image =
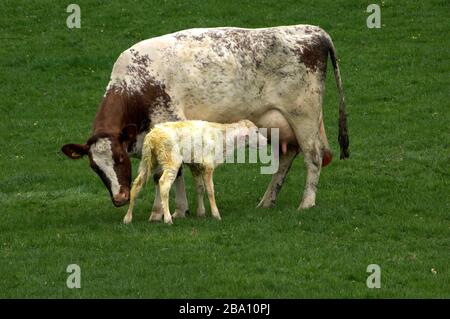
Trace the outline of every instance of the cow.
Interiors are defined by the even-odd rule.
[[[222,163],[226,157],[233,154],[236,149],[241,149],[247,145],[252,148],[256,148],[258,143],[261,148],[268,144],[265,135],[258,134],[258,129],[255,124],[247,120],[242,120],[236,123],[224,124],[194,120],[190,121],[167,122],[156,125],[146,136],[143,144],[142,157],[139,167],[138,174],[133,183],[130,194],[130,205],[123,221],[128,225],[132,220],[132,212],[138,194],[149,178],[152,172],[158,171],[161,176],[158,182],[161,200],[161,204],[165,223],[172,224],[172,217],[169,210],[169,191],[183,163],[189,165],[194,176],[197,194],[197,216],[205,217],[205,209],[203,200],[205,186],[209,199],[212,216],[217,219],[222,220],[216,204],[214,191],[213,176],[214,169]],[[155,220],[156,215],[152,214],[149,219],[151,221]]]
[[[67,144],[62,147],[63,153],[74,160],[87,155],[91,167],[100,177],[110,193],[114,205],[119,206],[128,204],[130,195],[131,173],[130,156],[140,157],[144,135],[156,124],[168,121],[191,120],[201,120],[223,123],[231,123],[245,118],[255,123],[258,127],[279,128],[281,153],[278,171],[274,174],[258,207],[269,207],[273,205],[294,159],[299,153],[303,153],[306,170],[306,183],[299,209],[305,209],[315,206],[316,192],[321,168],[330,163],[332,156],[324,128],[322,107],[328,56],[331,60],[339,96],[339,129],[340,159],[349,158],[349,143],[343,87],[335,48],[329,35],[319,27],[310,25],[294,25],[267,28],[249,29],[230,27],[189,29],[141,41],[122,53],[115,62],[109,83],[93,123],[92,134],[85,144]],[[176,181],[176,203],[175,216],[183,217],[188,210],[187,202],[182,174],[178,174]],[[152,212],[162,217],[159,192],[156,186],[156,194]],[[159,176],[154,176],[157,187]]]

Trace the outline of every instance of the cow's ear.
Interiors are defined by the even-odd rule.
[[[136,139],[137,133],[137,126],[133,124],[129,124],[122,129],[121,133],[120,138],[122,142],[128,142],[133,141]]]
[[[89,147],[85,144],[84,145],[78,144],[65,144],[61,149],[62,152],[68,157],[72,159],[78,159],[83,157],[83,156],[88,154]]]

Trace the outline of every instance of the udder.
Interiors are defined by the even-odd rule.
[[[286,154],[288,145],[294,147],[298,148],[298,143],[295,135],[290,125],[286,119],[279,110],[269,110],[263,114],[258,118],[254,121],[257,126],[261,128],[267,128],[267,138],[270,142],[271,132],[272,128],[279,128],[279,138],[281,149],[283,154]]]
[[[277,110],[270,110],[255,120],[254,121],[256,125],[260,128],[268,128],[266,137],[270,142],[270,135],[271,137],[270,129],[275,128],[279,128],[279,138],[281,150],[283,154],[286,154],[288,146],[297,149],[295,150],[301,151],[295,134],[290,125],[282,113]],[[332,155],[328,147],[326,147],[323,154],[322,161],[322,165],[323,167],[329,164],[332,159]],[[326,145],[328,145],[323,124],[323,121],[321,121],[320,128],[320,134],[322,141],[325,141]]]

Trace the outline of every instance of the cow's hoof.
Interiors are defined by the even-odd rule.
[[[168,218],[167,220],[164,220],[164,223],[170,225],[174,224],[173,223],[172,218]]]
[[[158,222],[162,220],[163,214],[161,213],[152,212],[149,219],[149,222]]]
[[[271,208],[275,207],[275,202],[273,201],[266,201],[263,199],[257,206],[257,208]]]
[[[180,210],[176,210],[172,215],[172,218],[184,218],[186,217],[186,213],[184,212],[178,211]]]
[[[220,221],[221,220],[221,216],[219,215],[213,215],[213,219],[214,217],[215,219]]]

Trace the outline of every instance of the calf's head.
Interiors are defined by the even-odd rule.
[[[99,133],[94,135],[84,144],[67,144],[62,147],[62,152],[71,159],[79,159],[87,155],[89,159],[90,166],[97,174],[101,179],[109,191],[113,204],[118,207],[126,204],[129,200],[131,177],[131,163],[127,151],[129,145],[135,142],[137,133],[136,125],[127,125],[119,134]]]
[[[267,146],[268,141],[266,137],[262,134],[258,128],[254,123],[249,120],[242,120],[237,123],[239,131],[239,138],[246,139],[247,145],[251,148],[257,148],[262,149]]]

